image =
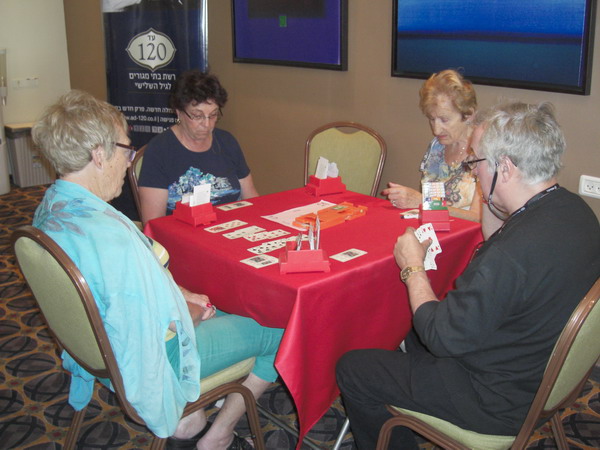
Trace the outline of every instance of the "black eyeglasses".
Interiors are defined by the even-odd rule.
[[[212,123],[217,121],[222,117],[222,113],[220,109],[219,109],[213,113],[207,116],[203,114],[197,115],[190,115],[185,109],[181,109],[187,117],[191,120],[197,122],[203,122],[207,120]]]
[[[481,162],[486,160],[488,158],[482,158],[478,159],[468,160],[462,162],[462,168],[467,171],[471,171],[475,169],[477,167],[477,163]]]
[[[505,217],[503,217],[503,213],[496,206],[493,202],[493,195],[497,181],[498,177],[498,172],[499,164],[497,161],[495,164],[495,169],[487,201],[488,207],[493,214],[498,218],[505,221]]]
[[[137,151],[137,147],[130,145],[129,145],[116,142],[113,144],[116,146],[127,150],[126,155],[127,158],[129,162],[132,162],[134,159]]]

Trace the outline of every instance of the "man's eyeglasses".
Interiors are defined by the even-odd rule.
[[[114,145],[118,147],[122,148],[126,150],[126,157],[129,162],[131,162],[134,160],[137,150],[135,146],[123,144],[121,143],[115,142]]]
[[[477,166],[477,163],[481,162],[486,160],[488,158],[481,158],[479,159],[475,159],[467,160],[462,162],[462,168],[465,170],[470,171],[474,170]]]
[[[214,123],[218,121],[222,116],[222,113],[220,109],[213,113],[207,116],[203,114],[197,115],[190,115],[185,109],[181,109],[184,113],[190,120],[198,122],[203,122],[208,119],[209,122]]]
[[[499,219],[503,221],[506,220],[507,216],[504,212],[497,207],[493,202],[493,195],[497,181],[498,177],[498,172],[499,164],[497,161],[495,164],[495,169],[487,201],[488,207],[493,214]]]

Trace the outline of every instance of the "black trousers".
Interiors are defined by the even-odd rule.
[[[346,353],[338,362],[336,370],[337,379],[356,444],[360,450],[375,449],[380,428],[391,415],[384,406],[388,404],[432,415],[451,422],[461,427],[484,433],[497,434],[509,434],[500,429],[496,420],[480,408],[477,395],[469,381],[469,374],[448,358],[436,358],[422,345],[415,333],[411,331],[405,340],[406,352],[375,349],[357,350]],[[413,433],[405,427],[396,427],[393,431],[389,449],[419,449]]]

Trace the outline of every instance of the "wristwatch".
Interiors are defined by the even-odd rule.
[[[401,279],[404,283],[413,273],[419,272],[423,272],[426,269],[422,266],[409,266],[402,269],[401,274]]]

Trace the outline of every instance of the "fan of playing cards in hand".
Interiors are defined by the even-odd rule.
[[[430,239],[431,243],[427,249],[425,258],[424,263],[425,270],[437,270],[437,266],[435,262],[435,256],[443,251],[442,250],[432,224],[428,223],[424,224],[414,231],[415,235],[419,242],[423,242],[426,240]]]

